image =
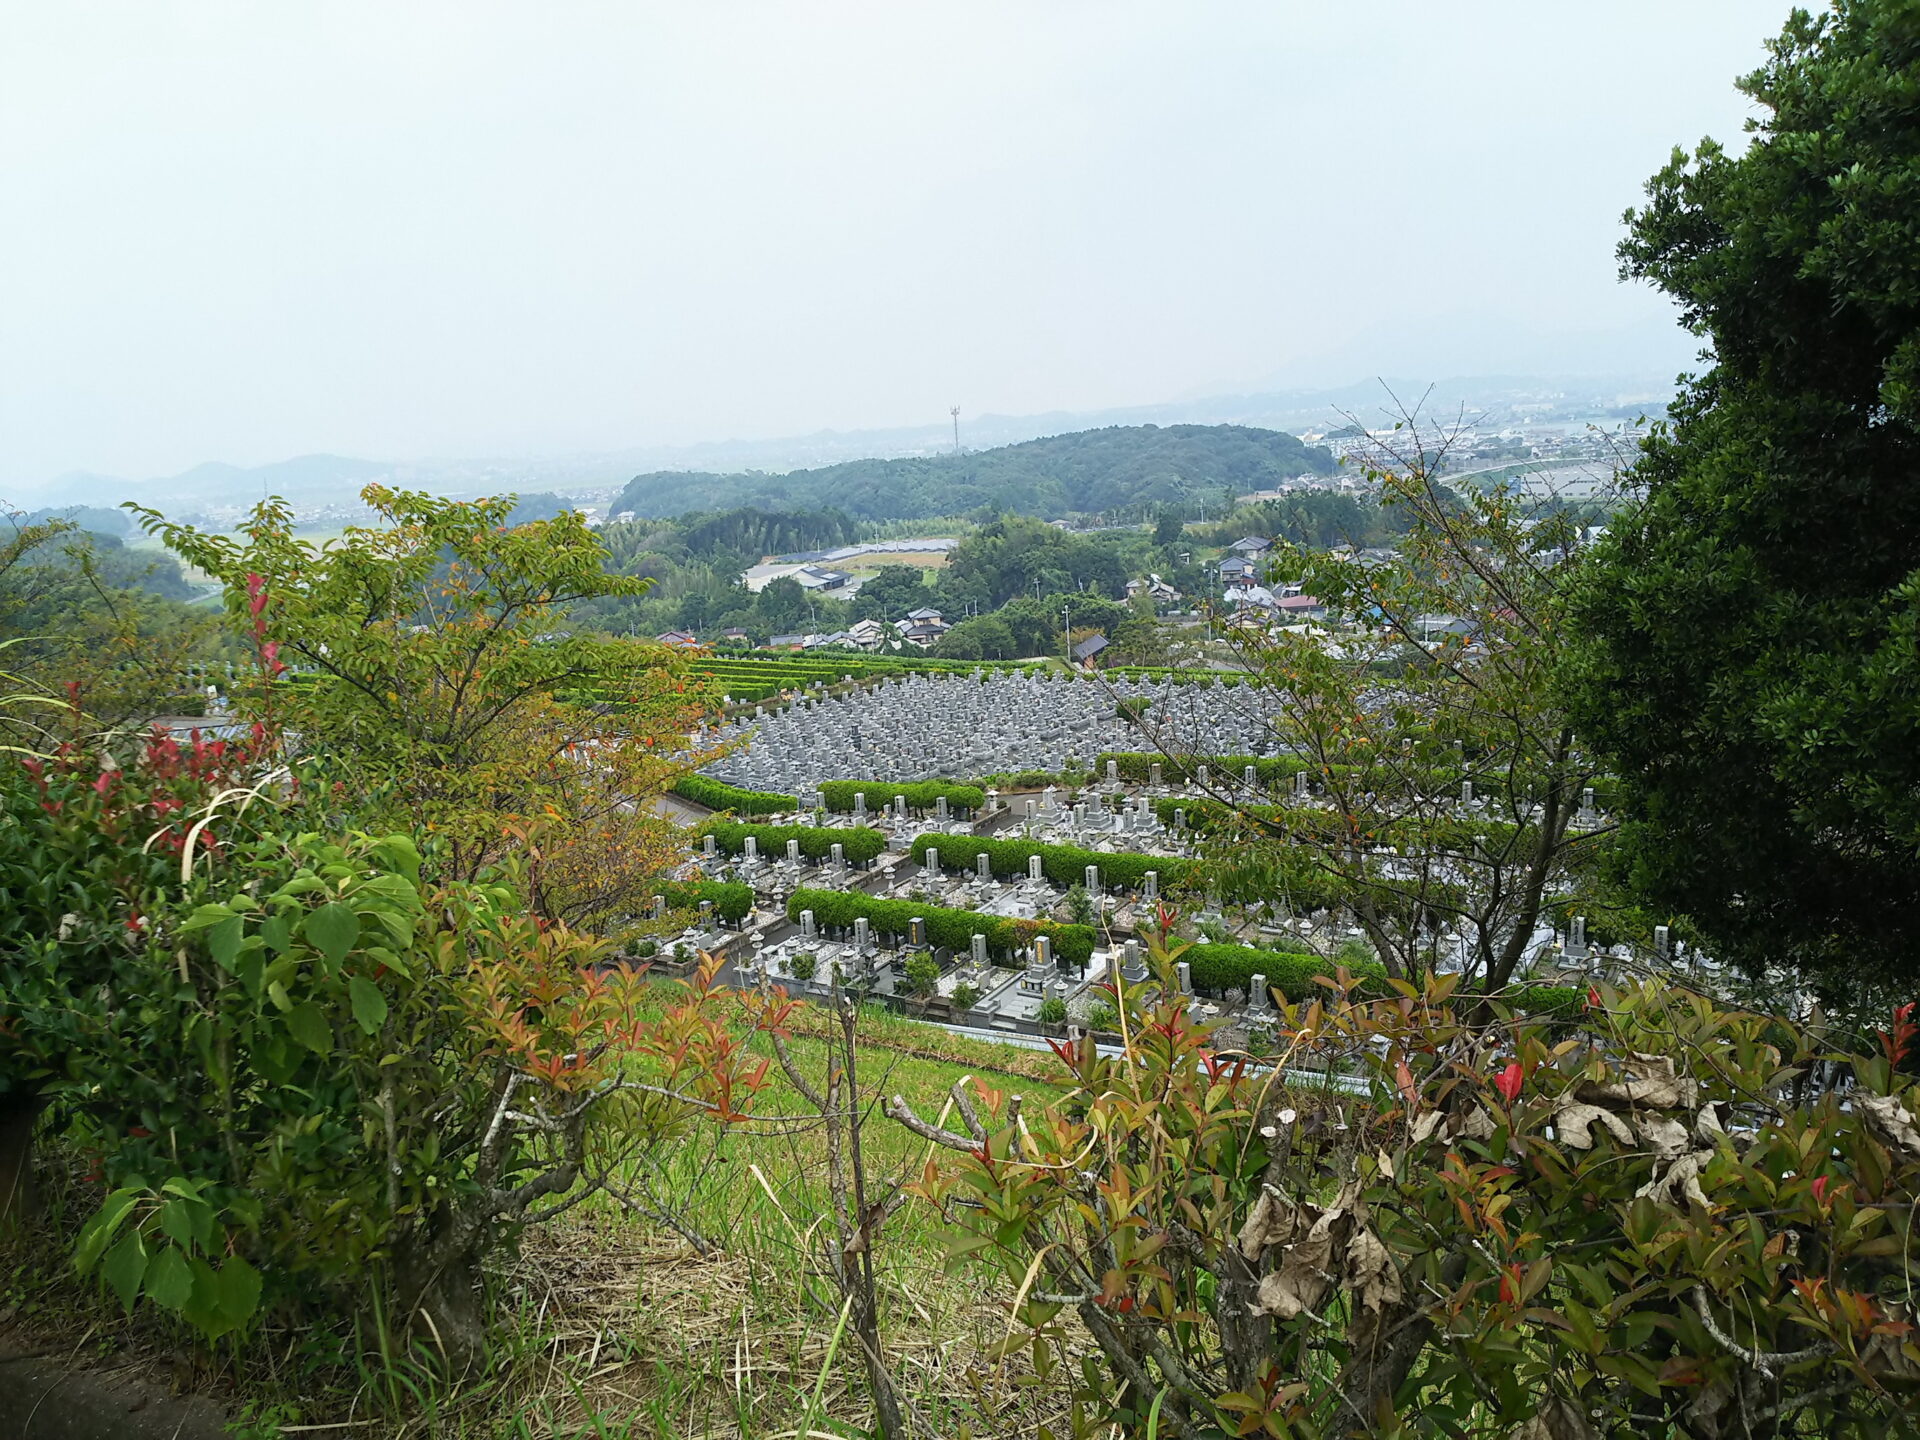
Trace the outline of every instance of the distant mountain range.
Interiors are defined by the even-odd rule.
[[[945,418],[922,425],[681,446],[651,446],[595,454],[532,458],[505,457],[394,462],[315,453],[250,468],[209,461],[175,475],[141,481],[77,471],[0,497],[18,506],[114,505],[128,498],[178,512],[184,507],[234,507],[277,493],[298,505],[353,504],[361,487],[374,480],[451,495],[614,490],[639,474],[775,474],[828,467],[855,460],[951,454],[952,426]],[[1659,410],[1672,393],[1672,380],[1649,377],[1484,376],[1437,382],[1368,380],[1333,389],[1268,391],[1095,411],[961,417],[961,441],[965,450],[981,451],[1049,436],[1118,426],[1231,425],[1282,431],[1334,429],[1350,416],[1378,424],[1399,402],[1441,422],[1466,412],[1495,425],[1563,418],[1569,422],[1636,409]]]

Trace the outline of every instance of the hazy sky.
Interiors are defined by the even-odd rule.
[[[145,477],[213,458],[251,464],[318,449],[383,458],[571,451],[915,422],[946,413],[1117,406],[1269,385],[1521,370],[1674,370],[1692,350],[1663,299],[1615,280],[1619,218],[1675,142],[1737,137],[1748,107],[1730,81],[1756,64],[1789,8],[1783,0],[1464,0],[870,3],[343,3],[0,0],[0,485],[82,468]]]

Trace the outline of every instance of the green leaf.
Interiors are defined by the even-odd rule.
[[[215,1292],[220,1313],[232,1329],[241,1328],[253,1315],[257,1307],[262,1287],[261,1275],[248,1261],[236,1255],[229,1257],[215,1277]]]
[[[184,1319],[209,1339],[217,1338],[231,1328],[226,1322],[219,1303],[220,1297],[217,1276],[205,1259],[193,1258],[189,1264],[193,1288],[183,1312]]]
[[[187,1247],[193,1244],[197,1238],[197,1226],[192,1212],[197,1208],[203,1208],[197,1201],[181,1198],[168,1200],[159,1210],[158,1222],[162,1231],[179,1246]]]
[[[83,1228],[76,1248],[75,1261],[80,1273],[85,1274],[96,1264],[107,1245],[138,1201],[141,1191],[135,1188],[122,1188],[111,1193],[96,1214]]]
[[[264,922],[261,928],[260,935],[267,948],[276,956],[282,954],[292,942],[292,927],[287,918],[281,915],[276,915]]]
[[[215,961],[230,974],[234,973],[236,961],[245,932],[243,919],[235,915],[220,921],[211,927],[208,936],[209,949]]]
[[[350,906],[336,901],[319,907],[308,915],[302,927],[304,937],[336,965],[346,957],[359,937],[360,924],[358,916]]]
[[[192,1292],[192,1273],[184,1252],[176,1246],[163,1249],[153,1260],[145,1275],[145,1290],[149,1297],[157,1303],[171,1310],[179,1311],[185,1307]]]
[[[234,918],[234,911],[227,905],[215,903],[200,905],[179,927],[180,933],[190,933],[217,925]]]
[[[139,1232],[133,1231],[124,1236],[108,1255],[101,1269],[102,1278],[130,1312],[137,1297],[148,1263],[148,1255]]]
[[[412,839],[405,835],[392,835],[381,838],[372,848],[374,854],[384,863],[411,881],[418,881],[421,862],[421,857]]]
[[[314,1002],[308,1001],[297,1005],[285,1015],[285,1020],[288,1030],[299,1043],[315,1053],[323,1055],[332,1052],[334,1038],[331,1026],[324,1011]]]
[[[353,976],[349,982],[349,995],[354,1017],[365,1034],[372,1035],[388,1017],[388,1004],[384,995],[371,981],[361,976]]]

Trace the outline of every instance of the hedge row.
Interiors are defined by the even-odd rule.
[[[1250,991],[1252,975],[1259,974],[1289,1002],[1303,1002],[1328,993],[1316,979],[1334,976],[1337,966],[1316,954],[1220,944],[1193,944],[1179,957],[1190,966],[1190,978],[1195,991],[1217,996],[1230,989]],[[1579,1017],[1586,1003],[1585,991],[1573,986],[1525,985],[1512,988],[1498,997],[1515,1012],[1565,1020]],[[1392,994],[1384,968],[1375,961],[1346,967],[1360,982],[1357,993],[1361,998],[1380,998]]]
[[[1195,991],[1217,996],[1230,989],[1249,991],[1253,974],[1264,974],[1269,986],[1280,991],[1289,1001],[1307,1000],[1325,989],[1314,984],[1317,977],[1334,975],[1336,966],[1321,956],[1301,949],[1275,950],[1227,944],[1199,943],[1191,945],[1179,958],[1189,964],[1191,981]],[[1362,994],[1384,993],[1384,968],[1375,963],[1349,967],[1354,974],[1366,976]]]
[[[1073,846],[1018,840],[993,840],[942,834],[922,834],[912,842],[911,857],[923,863],[928,849],[938,849],[942,868],[973,872],[978,855],[987,854],[992,874],[1005,878],[1026,878],[1030,856],[1039,856],[1046,879],[1063,886],[1084,883],[1086,866],[1098,866],[1102,888],[1136,892],[1143,888],[1146,871],[1157,871],[1162,890],[1188,878],[1194,863],[1186,859],[1131,853],[1104,853]]]
[[[750,913],[754,902],[754,892],[749,885],[708,880],[695,880],[686,882],[669,882],[661,886],[657,893],[663,896],[671,909],[696,909],[701,901],[712,901],[715,916],[726,922],[737,924]]]
[[[694,774],[683,777],[673,788],[673,793],[687,800],[714,810],[724,810],[739,814],[768,814],[792,812],[800,808],[797,798],[793,796],[747,790],[703,775]]]
[[[841,828],[803,825],[772,825],[737,822],[719,822],[708,827],[707,833],[714,835],[717,847],[730,855],[744,855],[746,838],[754,837],[759,855],[770,860],[784,860],[788,839],[798,839],[802,856],[815,861],[829,860],[833,844],[842,844],[845,859],[850,863],[865,864],[884,852],[888,841],[885,833],[875,828],[863,826]]]
[[[911,918],[924,919],[929,944],[965,953],[974,934],[984,934],[990,953],[1013,957],[1030,934],[1046,934],[1051,938],[1056,959],[1084,965],[1094,951],[1095,937],[1092,927],[1057,923],[1036,924],[972,911],[880,898],[862,892],[802,888],[795,891],[786,905],[789,919],[797,922],[802,911],[811,909],[818,925],[851,929],[856,918],[865,917],[876,932],[906,938]]]
[[[857,781],[827,781],[819,787],[827,808],[834,813],[851,813],[855,807],[855,797],[864,793],[868,809],[878,811],[891,804],[896,796],[904,796],[910,810],[933,811],[939,799],[944,797],[953,809],[970,812],[980,810],[985,804],[985,793],[980,787],[939,780],[894,783]]]

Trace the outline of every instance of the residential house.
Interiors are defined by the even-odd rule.
[[[1090,668],[1099,654],[1107,648],[1110,642],[1104,634],[1097,633],[1087,637],[1073,646],[1070,653],[1074,662]]]
[[[1131,600],[1144,593],[1150,596],[1156,606],[1176,603],[1182,598],[1180,592],[1162,579],[1158,574],[1151,574],[1145,579],[1134,579],[1127,581],[1125,589],[1127,598]]]
[[[697,648],[700,642],[693,633],[682,630],[671,630],[655,636],[657,643],[677,648]]]
[[[851,574],[819,565],[805,565],[794,571],[792,577],[804,590],[816,592],[845,590],[850,594],[859,588]]]
[[[864,650],[874,651],[880,649],[888,638],[888,627],[881,621],[869,618],[855,622],[847,631],[851,643]]]

